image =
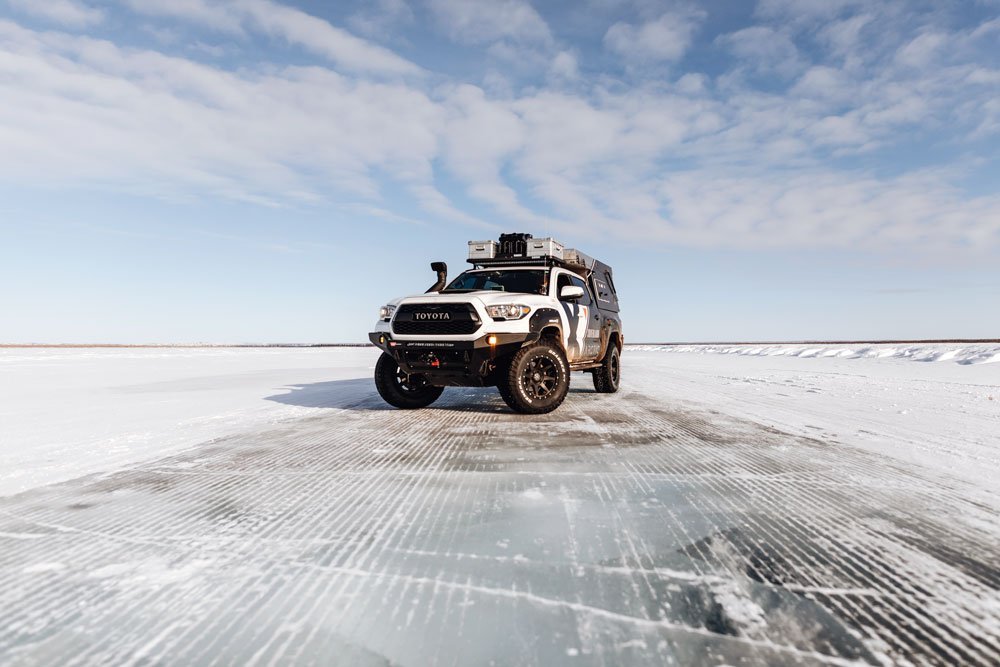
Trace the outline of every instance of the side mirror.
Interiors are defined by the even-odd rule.
[[[584,289],[578,286],[569,285],[571,286],[564,286],[560,291],[559,296],[560,300],[573,301],[582,298],[584,295]]]

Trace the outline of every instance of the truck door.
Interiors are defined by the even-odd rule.
[[[560,299],[567,325],[564,329],[565,345],[568,361],[573,362],[581,361],[584,357],[586,331],[590,308],[579,303],[585,299],[588,292],[586,290],[584,299],[567,301]],[[564,272],[559,271],[556,284],[556,298],[560,294],[563,287],[575,285],[573,281],[574,276]]]
[[[586,282],[577,276],[571,276],[570,279],[573,285],[580,287],[584,290],[584,296],[577,301],[580,311],[580,327],[583,332],[583,338],[581,360],[595,360],[601,353],[601,338],[602,316]]]

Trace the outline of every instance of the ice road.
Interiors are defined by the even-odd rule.
[[[542,418],[513,415],[492,390],[449,389],[433,408],[412,413],[390,409],[378,399],[368,375],[376,357],[372,350],[204,355],[132,352],[121,373],[109,371],[115,352],[81,366],[72,353],[34,359],[28,353],[7,353],[1,390],[24,410],[6,412],[0,431],[6,464],[38,471],[37,482],[0,498],[0,665],[206,664],[480,665],[690,665],[998,664],[1000,656],[1000,367],[989,354],[872,355],[840,353],[733,354],[693,350],[625,350],[622,392],[599,396],[579,373],[564,407]],[[144,436],[141,453],[105,455],[100,442],[120,447],[114,423]],[[91,454],[68,467],[44,461],[72,454],[77,441]],[[76,404],[57,400],[66,385],[82,393]],[[186,424],[187,440],[170,440],[169,424]],[[63,432],[59,446],[30,435]],[[29,376],[52,384],[34,391]],[[213,434],[211,416],[226,415]],[[142,425],[133,412],[153,415]]]

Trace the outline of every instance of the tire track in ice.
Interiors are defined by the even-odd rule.
[[[884,458],[714,413],[663,405],[637,392],[611,396],[575,391],[556,414],[531,418],[510,414],[489,391],[449,390],[435,408],[412,413],[385,409],[369,394],[347,407],[263,431],[214,441],[187,453],[112,475],[94,476],[0,501],[0,601],[10,621],[0,629],[0,663],[23,664],[44,660],[64,664],[323,664],[333,656],[352,656],[360,664],[467,664],[487,661],[550,664],[711,664],[730,662],[843,664],[887,660],[932,664],[1000,662],[1000,631],[991,620],[1000,574],[986,566],[999,536],[947,518],[971,511],[988,518],[997,514],[956,487]]]
[[[812,530],[807,523],[793,522],[784,526],[783,531],[779,525],[776,530],[754,523],[754,528],[760,534],[768,537],[777,543],[782,543],[782,534],[798,537],[807,547],[813,543],[808,534]],[[820,551],[810,548],[813,563],[804,565],[804,571],[815,570],[836,561],[827,557]],[[730,500],[745,495],[740,488],[725,488],[726,485],[721,485],[719,497]],[[813,516],[812,512],[823,509],[810,504],[798,513],[802,516]],[[851,551],[846,551],[842,554],[843,558],[840,563],[851,563],[853,557]],[[786,555],[785,562],[789,562],[788,556],[792,556],[798,551],[796,547],[797,543],[792,543],[792,547]],[[775,516],[781,517],[782,503],[774,504]],[[766,486],[768,477],[766,471],[762,476],[761,485]],[[714,476],[714,484],[718,485],[717,481],[725,478],[724,474]],[[810,559],[803,554],[799,554],[803,560],[798,561],[800,565]],[[709,467],[716,467],[714,463],[708,462]],[[901,633],[895,632],[893,636],[898,637]],[[686,424],[683,428],[690,430]],[[859,572],[858,568],[850,568]],[[905,629],[902,634],[907,635]],[[697,435],[693,431],[691,435]],[[775,523],[769,520],[769,524]],[[925,645],[924,649],[930,648]],[[797,560],[793,557],[792,561]],[[699,496],[703,501],[703,497]]]
[[[909,616],[910,620],[922,625],[933,633],[938,625],[933,620],[922,616],[919,612],[905,607],[899,610],[904,616]],[[822,565],[833,566],[843,563],[853,563],[853,552],[849,550],[843,550],[839,558],[831,560],[821,553],[816,554]],[[808,510],[799,513],[802,518],[817,516],[821,518],[825,515],[821,506],[811,502],[802,510]],[[788,534],[794,535],[803,531],[811,531],[808,521],[786,524],[784,530]],[[740,495],[739,489],[724,489],[719,497],[731,499]],[[903,581],[897,580],[894,584],[906,592],[912,593],[916,592]],[[855,562],[853,568],[858,573],[864,575],[866,569],[863,563]],[[891,577],[892,572],[885,569],[882,564],[875,558],[876,569],[881,567],[885,576]],[[770,503],[775,512],[774,516],[781,516],[781,504]],[[699,432],[681,424],[681,428],[685,428],[693,436],[698,436]],[[768,477],[765,470],[761,478],[761,485],[766,486]],[[771,533],[770,538],[780,538],[781,533],[774,533],[768,529],[763,534]],[[939,636],[938,640],[944,642],[946,647],[950,642],[946,636]],[[893,636],[897,636],[905,625],[894,628]],[[716,480],[725,479],[724,471],[720,470],[720,474],[715,476]],[[812,501],[812,493],[804,493],[804,500]],[[972,642],[973,638],[969,635],[965,635],[964,640]],[[811,544],[812,540],[806,538],[805,544]],[[708,466],[719,468],[716,464],[709,463]],[[836,499],[826,498],[827,503]],[[929,649],[926,643],[922,648]],[[814,531],[811,536],[818,537]],[[958,627],[959,634],[964,634]],[[769,519],[769,523],[773,524],[773,521]],[[975,621],[970,616],[970,621]],[[839,526],[831,526],[832,529]]]

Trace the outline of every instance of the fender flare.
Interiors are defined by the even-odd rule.
[[[529,332],[534,335],[534,340],[538,340],[545,329],[554,328],[559,331],[559,342],[562,347],[562,320],[558,311],[551,308],[544,307],[536,310],[529,319]]]
[[[616,320],[611,320],[612,324],[602,330],[601,337],[601,352],[598,359],[603,361],[608,353],[611,345],[613,337],[617,334],[619,342],[617,346],[620,353],[623,341],[620,322]]]

